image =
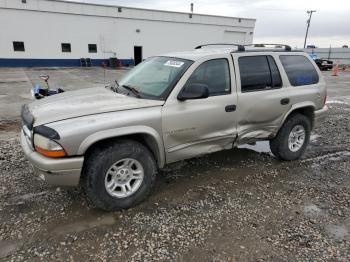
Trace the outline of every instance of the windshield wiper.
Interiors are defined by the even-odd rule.
[[[141,96],[138,90],[135,88],[131,86],[127,85],[122,85],[122,87],[132,92],[137,98],[141,98]]]
[[[117,94],[118,92],[118,90],[119,84],[117,80],[115,80],[115,87],[114,85],[113,89]]]
[[[109,89],[116,93],[118,93],[118,90],[119,84],[117,80],[115,80],[115,85],[111,84],[104,87],[106,88],[110,88]]]

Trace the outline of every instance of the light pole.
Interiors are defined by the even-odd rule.
[[[307,26],[305,38],[304,44],[304,48],[306,47],[306,43],[309,29],[311,21],[312,15],[315,11],[316,13],[316,10],[308,10],[307,12],[309,15],[309,19],[307,21]]]

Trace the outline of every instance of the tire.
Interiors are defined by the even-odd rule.
[[[303,115],[299,114],[294,114],[287,118],[287,119],[280,129],[278,133],[274,138],[270,140],[270,148],[273,154],[279,159],[289,161],[296,160],[300,158],[304,153],[310,139],[311,129],[311,123],[309,118]],[[302,129],[304,129],[304,138],[301,144],[302,138]],[[293,134],[301,134],[300,135],[293,136]]]
[[[87,157],[84,166],[83,186],[88,197],[96,207],[106,211],[114,211],[123,209],[127,209],[136,205],[146,199],[154,185],[157,172],[156,164],[152,154],[144,145],[135,141],[134,140],[120,140],[109,145],[97,147],[91,151]],[[141,176],[142,170],[144,174]],[[127,188],[126,184],[130,185]],[[136,177],[134,180],[132,177]]]

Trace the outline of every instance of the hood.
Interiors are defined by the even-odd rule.
[[[142,108],[158,106],[163,106],[164,101],[141,99],[116,93],[108,89],[101,87],[96,88],[90,88],[66,92],[38,100],[28,105],[28,108],[34,118],[34,126],[40,125],[62,120],[89,115],[126,110]]]

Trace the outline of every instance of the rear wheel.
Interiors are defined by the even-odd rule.
[[[136,205],[145,199],[151,191],[155,180],[157,169],[156,164],[150,151],[144,146],[136,141],[128,140],[121,140],[110,145],[101,147],[96,147],[87,157],[84,169],[84,187],[88,197],[93,203],[97,207],[104,210],[111,211],[129,208]]]
[[[295,160],[300,158],[304,152],[306,148],[310,138],[311,128],[311,123],[308,117],[300,114],[295,114],[288,118],[279,131],[276,137],[270,140],[270,147],[272,152],[277,158],[288,161]]]

